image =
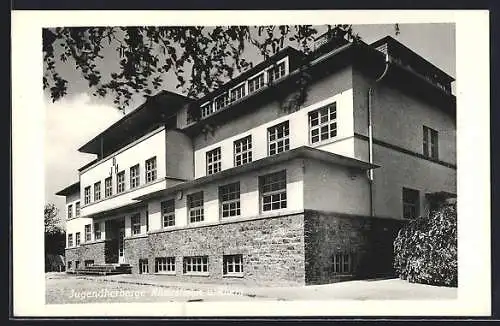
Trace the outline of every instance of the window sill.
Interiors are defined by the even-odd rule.
[[[183,273],[183,275],[188,276],[192,276],[207,277],[211,275],[207,272],[186,272],[188,273]]]
[[[138,234],[124,237],[125,240],[132,239],[144,238],[148,236],[148,234],[146,233],[144,234]]]
[[[176,272],[174,271],[170,271],[172,272],[157,272],[153,274],[155,275],[176,275]]]
[[[244,273],[231,273],[223,275],[223,278],[244,278]]]

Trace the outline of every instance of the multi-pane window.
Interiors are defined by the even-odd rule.
[[[77,261],[75,261],[75,270],[78,269],[79,269],[80,265],[80,263],[77,259]]]
[[[87,267],[94,265],[94,260],[85,260],[84,262],[84,266]]]
[[[230,93],[231,95],[231,100],[232,102],[237,100],[245,96],[245,86],[243,83],[242,85],[235,87],[237,88],[232,89]]]
[[[435,130],[425,126],[423,126],[423,152],[424,156],[429,157],[434,159],[438,159],[438,132]]]
[[[214,108],[212,101],[201,106],[201,117],[203,118],[213,113],[214,112],[213,108]]]
[[[137,235],[141,233],[141,229],[140,214],[138,213],[131,216],[131,223],[132,235]]]
[[[146,183],[152,182],[152,181],[156,180],[157,175],[156,164],[156,157],[155,157],[148,159],[145,163],[146,179]]]
[[[210,175],[221,171],[221,148],[219,147],[215,149],[207,152],[206,154],[207,174],[208,175]]]
[[[141,184],[140,183],[139,164],[136,165],[130,168],[130,189],[132,189],[137,187]]]
[[[148,259],[139,259],[139,273],[142,274],[148,274],[149,272],[149,268]]]
[[[117,174],[117,193],[120,193],[125,191],[125,171],[122,171]]]
[[[184,257],[183,262],[183,272],[186,273],[207,273],[208,271],[208,256],[194,256],[190,257]]]
[[[240,215],[240,183],[236,182],[219,187],[219,197],[221,210],[221,214],[222,218],[231,217]]]
[[[68,234],[68,247],[73,247],[73,234]]]
[[[261,193],[262,210],[266,211],[282,209],[287,207],[286,177],[286,171],[284,170],[282,171],[262,176],[259,178]]]
[[[80,201],[77,201],[75,204],[75,217],[79,217],[80,215]]]
[[[290,122],[286,121],[282,123],[272,127],[268,128],[268,149],[269,155],[273,155],[289,150],[289,123]]]
[[[94,184],[94,201],[97,201],[101,199],[101,182],[99,181]]]
[[[252,141],[251,136],[247,136],[247,137],[237,140],[234,143],[234,156],[235,166],[237,166],[252,162]]]
[[[200,192],[194,193],[187,196],[188,212],[189,216],[189,220],[191,223],[195,222],[199,222],[204,220],[204,198],[203,193],[201,190]]]
[[[72,208],[72,204],[71,204],[67,206],[67,218],[70,219],[72,218],[72,213],[73,209]]]
[[[90,196],[91,191],[90,186],[86,186],[88,187],[85,187],[84,192],[84,200],[85,204],[89,204],[90,203],[91,195]]]
[[[309,113],[310,142],[312,144],[323,141],[333,138],[337,136],[337,123],[336,102],[328,105],[317,110],[313,111]]]
[[[248,87],[249,93],[255,92],[256,91],[264,86],[264,73],[262,73],[257,76],[253,78],[248,81]]]
[[[351,259],[350,254],[346,253],[337,253],[333,255],[332,260],[332,265],[333,273],[338,274],[350,274],[351,272]]]
[[[168,272],[175,272],[175,257],[159,257],[155,258],[155,273]]]
[[[272,82],[274,80],[276,80],[284,76],[285,74],[285,62],[282,62],[274,66],[268,70],[268,78],[269,82]]]
[[[91,240],[91,224],[89,224],[84,226],[85,236],[85,242],[90,242]]]
[[[407,219],[412,219],[418,217],[419,211],[419,191],[417,190],[412,189],[408,188],[403,188],[402,192],[403,202],[403,217]]]
[[[229,104],[229,97],[227,93],[225,93],[214,99],[214,105],[215,111],[217,111],[225,107]]]
[[[223,275],[230,275],[239,274],[243,273],[243,257],[240,253],[236,255],[224,255],[223,258]]]
[[[105,197],[110,197],[112,194],[112,177],[109,177],[105,179]]]
[[[80,245],[80,240],[81,240],[80,236],[80,232],[76,232],[75,235],[75,245],[78,246]]]
[[[169,199],[171,200],[164,201],[161,203],[162,217],[162,224],[164,228],[172,226],[176,225],[175,224],[175,200],[173,199]]]
[[[100,240],[101,238],[101,232],[100,223],[94,223],[94,239],[96,240]]]

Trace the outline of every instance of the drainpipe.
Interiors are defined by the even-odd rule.
[[[367,107],[368,114],[368,129],[369,151],[369,163],[373,165],[373,137],[372,114],[372,99],[375,85],[374,85],[368,89],[368,109]],[[374,216],[373,191],[373,183],[374,179],[373,168],[369,168],[369,179],[370,201],[370,216]],[[385,77],[389,68],[389,57],[386,51],[385,58],[385,68],[383,73],[375,80],[374,84],[378,83],[381,80]]]

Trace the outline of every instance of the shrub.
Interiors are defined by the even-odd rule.
[[[456,204],[445,204],[443,203],[428,215],[411,220],[401,228],[394,242],[394,268],[399,277],[410,282],[444,286],[457,286],[457,225]]]

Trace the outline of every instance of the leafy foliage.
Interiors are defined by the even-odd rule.
[[[49,234],[56,233],[60,231],[58,212],[57,208],[54,204],[50,203],[45,205],[44,210],[45,233]]]
[[[457,272],[457,225],[456,204],[442,204],[428,215],[410,221],[402,227],[397,236],[394,243],[395,258],[394,265],[396,271],[402,279],[408,280],[410,282],[444,286],[457,286],[458,279]]]
[[[215,89],[236,74],[248,69],[253,65],[244,56],[247,47],[254,47],[265,60],[289,44],[297,47],[306,53],[311,52],[311,45],[318,31],[311,25],[276,26],[220,26],[210,27],[202,26],[180,27],[63,27],[43,29],[43,40],[44,68],[43,85],[45,90],[49,90],[52,100],[56,101],[67,95],[69,82],[62,77],[60,71],[62,65],[69,65],[79,72],[95,96],[104,97],[111,93],[118,108],[123,109],[128,106],[133,94],[138,93],[146,97],[162,86],[166,73],[173,72],[177,80],[177,87],[189,96],[198,97]],[[118,65],[116,70],[105,76],[102,71],[104,55],[111,49],[116,52]],[[358,38],[350,25],[327,25],[328,31],[338,31],[352,39]]]
[[[50,203],[45,205],[44,211],[45,233],[45,248],[46,260],[47,258],[47,254],[56,254],[63,255],[65,246],[65,233],[62,229],[59,224],[58,209],[54,204]]]

